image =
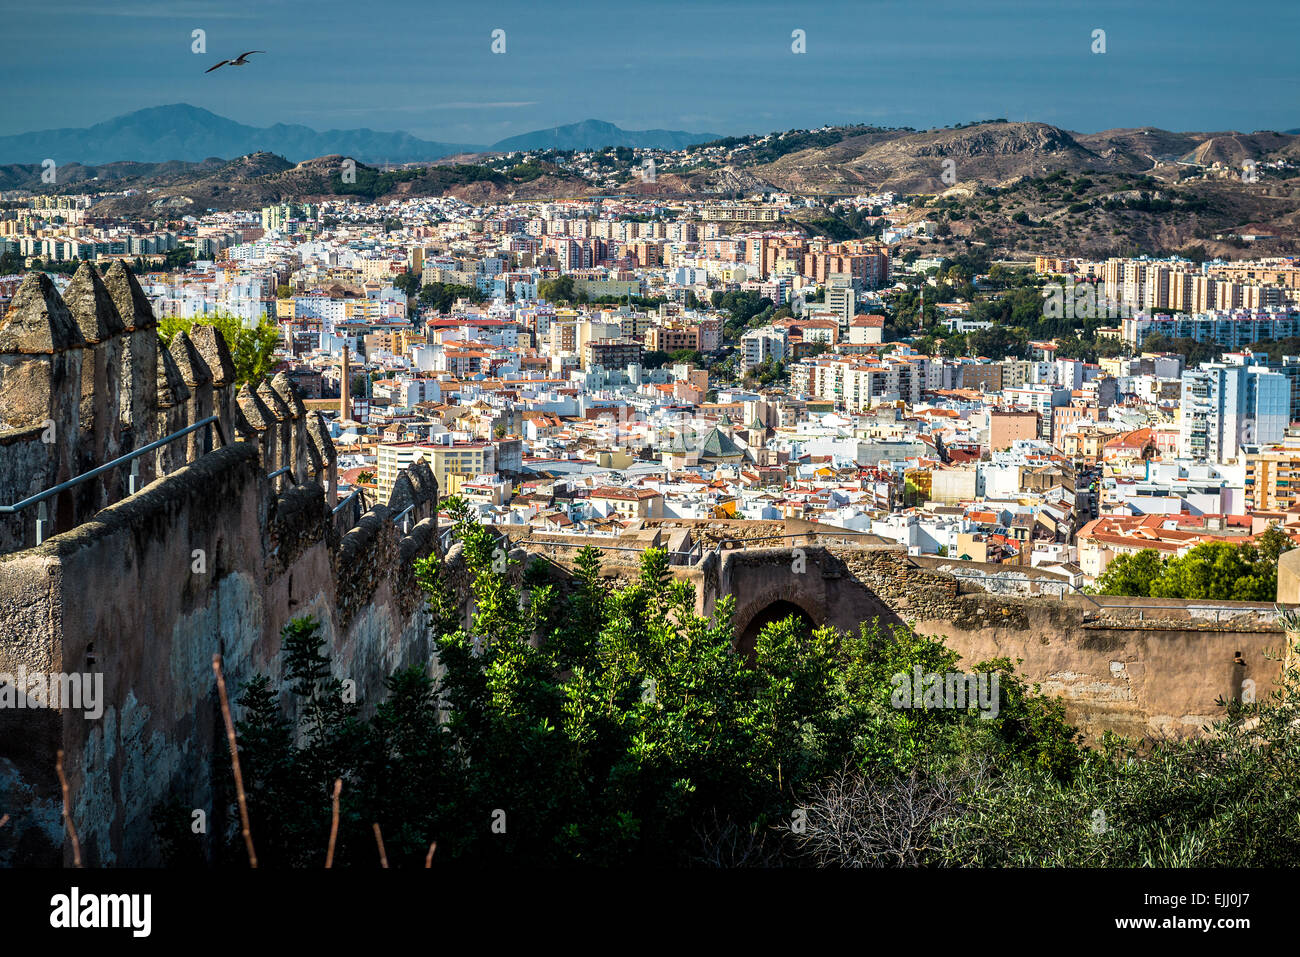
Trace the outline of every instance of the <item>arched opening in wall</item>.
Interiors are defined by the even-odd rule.
[[[810,630],[816,627],[816,623],[808,612],[796,603],[785,600],[777,600],[768,605],[753,616],[738,637],[736,643],[736,650],[747,659],[752,658],[757,637],[764,627],[792,616],[806,629]]]

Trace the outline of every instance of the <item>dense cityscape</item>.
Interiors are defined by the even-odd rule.
[[[163,327],[226,320],[275,331],[262,372],[284,371],[310,409],[323,411],[339,455],[338,495],[387,503],[398,474],[419,459],[427,460],[444,495],[461,495],[482,523],[615,538],[634,519],[796,519],[877,536],[923,555],[1042,569],[1072,591],[1095,585],[1115,557],[1150,549],[1175,558],[1206,542],[1250,543],[1273,524],[1297,535],[1300,507],[1290,474],[1300,475],[1300,355],[1300,267],[1296,260],[1083,259],[1049,255],[991,262],[977,250],[931,257],[914,241],[936,228],[901,197],[886,192],[842,200],[867,211],[868,239],[813,238],[782,220],[812,201],[780,193],[737,201],[665,202],[627,197],[475,206],[450,198],[423,198],[388,204],[296,203],[183,218],[154,231],[144,222],[95,216],[92,195],[12,197],[0,223],[7,261],[58,266],[121,261],[133,268]],[[0,306],[8,306],[23,276],[0,277]],[[1029,340],[1025,327],[1057,334]]]
[[[363,11],[339,0],[177,0],[167,7],[57,1],[7,12],[0,137],[0,908],[20,936],[73,930],[192,943],[200,905],[221,908],[213,930],[334,945],[415,913],[529,928],[575,903],[622,915],[631,903],[671,934],[677,913],[721,932],[736,901],[791,900],[790,918],[747,922],[764,932],[843,902],[924,927],[940,894],[952,915],[1006,913],[1016,931],[1112,938],[1147,929],[1237,935],[1285,921],[1286,876],[1300,861],[1300,127],[1287,97],[1300,10],[1267,1],[1248,24],[1203,3],[818,3],[604,7],[585,0],[453,10],[394,0]]]

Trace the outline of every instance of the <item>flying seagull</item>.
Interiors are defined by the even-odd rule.
[[[265,53],[266,51],[255,50],[243,53],[235,59],[221,61],[212,67],[205,71],[205,73],[211,72],[225,65],[240,66],[247,65],[248,62],[246,58],[251,55],[257,53]]]

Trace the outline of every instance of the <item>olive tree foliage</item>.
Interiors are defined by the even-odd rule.
[[[274,364],[274,353],[281,340],[280,330],[276,324],[263,318],[251,326],[241,318],[227,312],[219,312],[195,318],[165,316],[159,322],[159,335],[168,346],[178,332],[191,333],[196,326],[207,325],[213,326],[221,333],[229,348],[235,369],[237,386],[248,384],[255,385],[268,375]]]
[[[1086,748],[1059,705],[1022,681],[1006,658],[967,667],[938,639],[869,621],[852,633],[786,619],[763,627],[749,656],[737,652],[727,597],[709,617],[697,614],[692,583],[673,577],[665,551],[650,548],[618,586],[604,576],[600,550],[586,546],[565,573],[536,561],[520,569],[496,534],[456,506],[454,567],[435,555],[417,564],[437,663],[397,672],[373,708],[355,697],[331,660],[318,623],[305,617],[289,624],[283,636],[283,679],[253,678],[238,696],[237,731],[253,836],[264,866],[321,866],[330,835],[332,784],[342,781],[335,866],[376,866],[373,824],[380,824],[392,866],[422,866],[430,844],[437,842],[436,861],[494,865],[916,866],[1245,864],[1295,861],[1300,817],[1300,757],[1289,699],[1225,702],[1225,718],[1205,741],[1147,745],[1108,739],[1097,749]],[[974,671],[998,678],[996,707],[896,707],[895,679],[919,667],[926,674]],[[242,864],[230,788],[219,860]],[[159,823],[177,858],[193,857],[193,836]]]
[[[1274,524],[1253,540],[1238,544],[1230,542],[1208,542],[1195,546],[1182,556],[1162,557],[1153,549],[1118,555],[1110,562],[1091,590],[1096,594],[1203,600],[1272,601],[1277,591],[1277,565],[1279,556],[1294,547],[1294,541]]]
[[[1262,700],[1220,701],[1226,713],[1198,739],[1133,742],[1107,735],[1066,775],[1053,774],[1030,762],[990,763],[970,751],[944,766],[932,764],[885,780],[846,772],[809,790],[806,797],[806,828],[797,845],[815,863],[847,866],[1108,867],[1284,867],[1300,863],[1300,716],[1296,703],[1300,680],[1293,656],[1283,670],[1279,689]]]

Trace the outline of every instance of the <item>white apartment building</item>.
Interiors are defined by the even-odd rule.
[[[789,353],[789,340],[785,330],[774,326],[768,326],[746,332],[741,337],[742,370],[746,372],[767,360],[784,361]]]
[[[1204,363],[1198,369],[1185,371],[1181,378],[1179,456],[1198,461],[1229,463],[1236,460],[1244,445],[1280,443],[1288,426],[1291,404],[1291,384],[1286,376],[1253,361],[1253,357],[1242,357],[1242,364]]]

